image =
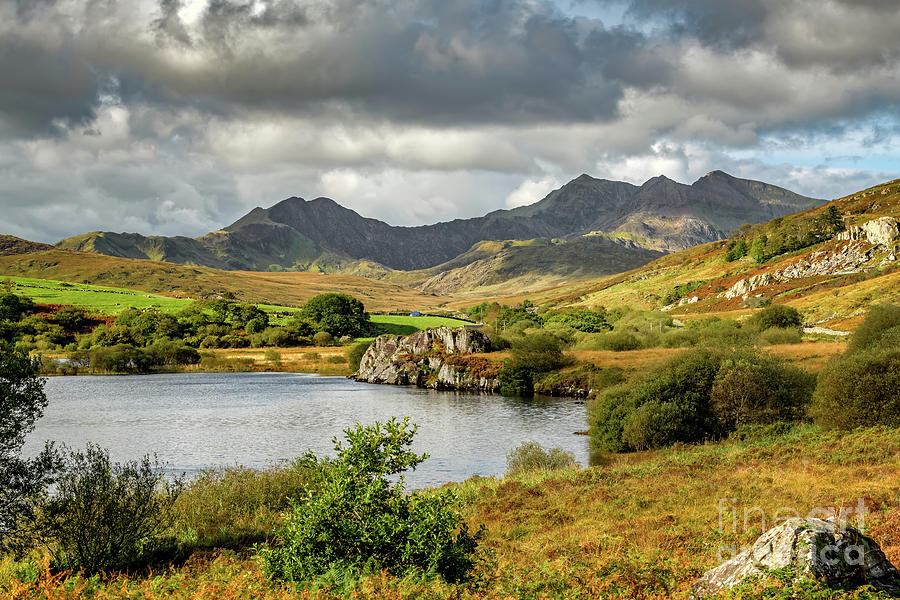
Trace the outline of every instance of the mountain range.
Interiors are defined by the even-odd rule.
[[[256,208],[229,226],[198,238],[149,236],[132,233],[94,232],[61,240],[57,247],[127,258],[148,259],[230,270],[288,270],[342,272],[428,285],[444,291],[455,289],[451,281],[458,280],[471,287],[474,279],[496,284],[517,276],[529,268],[549,270],[563,276],[596,276],[634,268],[663,254],[723,238],[740,225],[760,223],[824,203],[766,183],[738,178],[715,170],[688,186],[659,175],[639,186],[581,175],[534,204],[509,210],[496,210],[483,216],[415,227],[401,227],[364,217],[328,198],[288,198],[267,209]],[[506,274],[495,276],[498,268]]]

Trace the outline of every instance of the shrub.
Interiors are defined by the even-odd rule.
[[[710,409],[720,431],[728,432],[750,424],[768,424],[800,420],[805,416],[808,402],[815,388],[815,376],[797,368],[786,365],[780,360],[763,356],[746,355],[726,359],[722,362],[710,392]]]
[[[281,353],[277,350],[273,348],[268,348],[264,354],[264,359],[268,362],[275,364],[280,364],[282,359]]]
[[[885,304],[872,307],[864,321],[858,327],[851,338],[848,351],[854,352],[878,346],[884,336],[896,337],[895,328],[900,327],[900,306]]]
[[[605,316],[605,311],[595,311],[584,309],[568,309],[570,310],[554,311],[544,315],[544,320],[545,324],[554,323],[560,323],[578,331],[592,333],[606,331],[613,327],[607,323]]]
[[[689,443],[722,436],[742,425],[750,423],[764,423],[802,418],[813,388],[813,376],[780,361],[748,350],[723,352],[698,349],[683,353],[632,382],[613,388],[589,403],[588,412],[593,446],[597,449],[616,452],[654,448],[678,442]]]
[[[39,521],[39,531],[48,544],[57,568],[83,570],[88,574],[127,568],[140,564],[159,537],[171,525],[171,508],[181,489],[181,480],[168,484],[162,481],[159,464],[146,456],[140,462],[112,463],[108,451],[89,444],[84,452],[74,451],[69,453],[63,475],[58,480],[54,494],[43,507]]]
[[[635,350],[641,348],[642,344],[640,339],[632,333],[624,331],[614,331],[609,333],[597,334],[585,339],[578,345],[578,349],[585,350],[601,350],[624,351]]]
[[[802,323],[802,316],[795,308],[784,305],[772,305],[754,314],[748,322],[758,330],[761,331],[774,327],[783,328],[799,328]]]
[[[277,543],[262,546],[260,556],[264,570],[269,577],[297,582],[308,581],[331,571],[337,571],[353,577],[366,567],[386,569],[397,574],[416,572],[440,576],[449,581],[464,579],[472,568],[480,532],[471,535],[451,492],[405,495],[403,472],[420,464],[428,455],[417,455],[410,450],[415,431],[406,418],[401,422],[391,418],[390,422],[345,430],[346,446],[335,439],[336,459],[319,458],[310,452],[300,462],[311,473],[316,491],[298,500],[286,517],[284,524],[276,529]]]
[[[373,342],[371,341],[362,341],[350,347],[345,351],[345,355],[350,368],[354,371],[358,371],[362,358]]]
[[[880,349],[856,350],[828,364],[819,375],[819,381],[813,398],[810,412],[816,424],[826,428],[847,429],[875,425],[900,426],[900,349]]]
[[[333,344],[334,340],[332,335],[326,331],[320,331],[315,334],[312,339],[314,345],[319,346],[329,346]]]
[[[501,395],[512,395],[531,396],[534,392],[534,381],[542,375],[560,367],[563,363],[562,348],[562,343],[560,339],[548,333],[539,333],[515,339],[511,349],[511,356],[504,361],[503,366],[498,375],[501,386]]]
[[[507,475],[512,476],[535,471],[545,471],[569,468],[577,466],[574,454],[557,447],[546,449],[538,442],[532,441],[522,443],[507,454]]]

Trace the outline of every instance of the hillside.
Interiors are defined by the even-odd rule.
[[[224,271],[206,267],[194,267],[156,261],[127,259],[51,248],[46,250],[22,254],[0,256],[0,277],[9,276],[49,279],[79,283],[130,288],[146,292],[181,297],[211,297],[230,292],[241,301],[297,306],[318,293],[339,292],[351,294],[363,301],[368,310],[434,310],[451,298],[420,292],[409,287],[350,275],[301,272],[272,273],[260,272]]]
[[[308,201],[297,197],[286,199],[267,209],[257,208],[227,227],[195,239],[183,237],[166,238],[104,232],[96,232],[62,240],[58,247],[130,258],[140,258],[237,270],[344,270],[374,277],[386,276],[391,270],[417,270],[435,267],[467,253],[478,242],[494,240],[529,240],[539,238],[572,238],[598,232],[625,242],[617,255],[648,256],[633,251],[635,247],[663,251],[679,250],[696,244],[720,239],[742,223],[758,223],[822,203],[766,183],[736,178],[716,170],[689,186],[659,176],[641,186],[580,176],[531,206],[491,212],[485,216],[415,227],[396,227],[375,219],[366,218],[326,197]]]
[[[610,240],[604,236],[585,236],[569,240],[539,239],[524,241],[513,240],[482,242],[453,260],[428,270],[403,273],[402,277],[423,291],[441,294],[469,294],[481,296],[496,294],[500,288],[511,286],[523,291],[542,289],[565,282],[617,273],[635,268],[661,256],[661,252],[635,247],[630,247]],[[391,280],[401,280],[395,275]]]
[[[858,316],[873,303],[896,300],[900,294],[900,271],[897,260],[900,248],[900,180],[895,180],[836,200],[824,206],[745,228],[731,238],[699,246],[665,256],[630,272],[545,290],[529,296],[533,301],[552,306],[627,306],[643,309],[668,310],[675,316],[688,317],[713,313],[744,312],[768,302],[789,304],[801,310],[809,323],[851,328]],[[514,301],[522,295],[506,296],[505,301]],[[737,256],[743,246],[747,254]]]

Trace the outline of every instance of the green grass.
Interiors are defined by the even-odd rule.
[[[12,292],[22,296],[26,296],[41,304],[71,305],[83,308],[94,314],[115,315],[129,308],[155,308],[167,312],[176,312],[185,308],[191,304],[193,300],[168,297],[124,288],[99,286],[42,279],[15,277],[2,277],[0,283],[9,280],[16,284]]]
[[[8,280],[16,284],[12,291],[19,295],[26,296],[41,304],[69,305],[83,308],[93,314],[116,315],[129,308],[153,308],[172,313],[182,310],[190,305],[194,300],[163,296],[126,288],[100,286],[43,279],[16,277],[1,277],[0,284]],[[420,330],[444,326],[457,327],[468,325],[467,321],[446,317],[395,315],[372,315],[371,320],[378,334],[389,334],[408,335]],[[274,313],[297,313],[300,308],[273,304],[257,304],[260,308],[271,315],[271,322],[276,325],[282,325],[288,322],[292,317]]]

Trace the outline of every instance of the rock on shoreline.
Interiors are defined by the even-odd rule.
[[[439,327],[435,329],[423,330],[408,336],[386,335],[378,336],[363,356],[358,371],[351,377],[360,382],[399,385],[413,385],[435,389],[495,393],[499,391],[500,385],[497,375],[498,368],[485,358],[474,355],[491,351],[491,340],[480,331],[466,328]]]

